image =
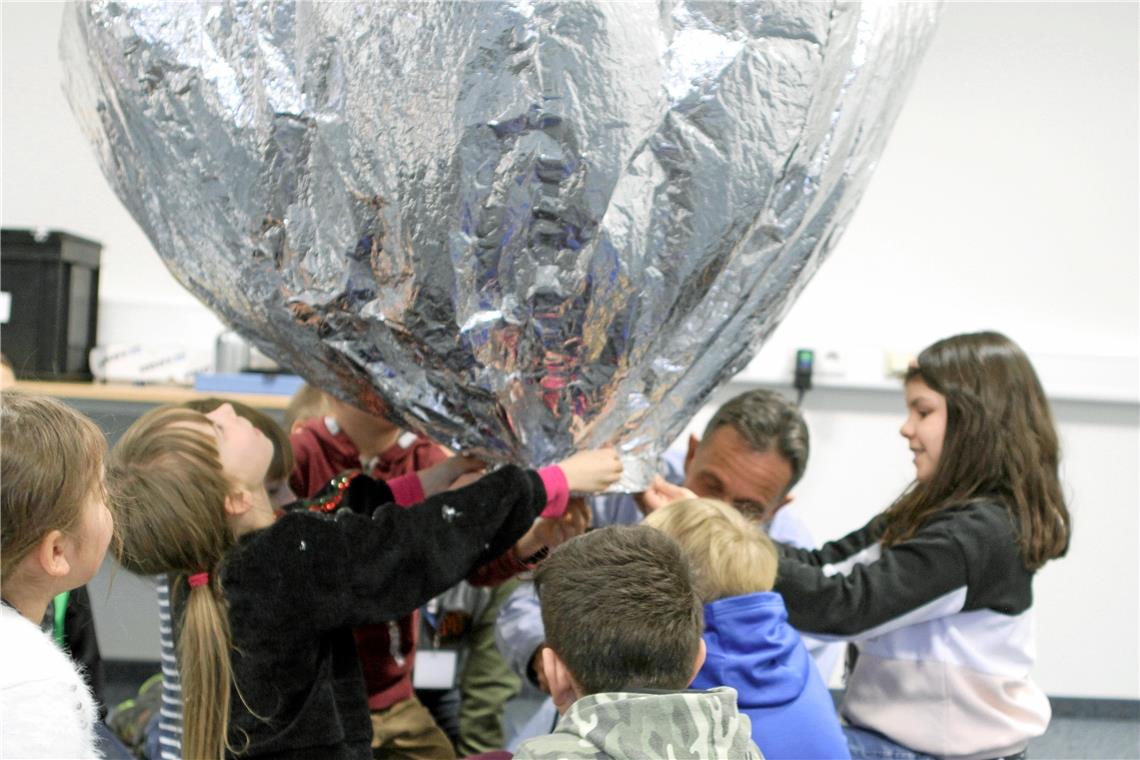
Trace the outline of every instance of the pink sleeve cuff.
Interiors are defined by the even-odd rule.
[[[557,519],[563,515],[567,507],[570,493],[567,479],[561,468],[556,465],[540,468],[537,472],[543,483],[547,496],[546,506],[539,517],[551,519]]]
[[[424,501],[426,497],[420,479],[416,473],[411,473],[388,480],[387,484],[393,494],[396,504],[400,506],[409,506]]]

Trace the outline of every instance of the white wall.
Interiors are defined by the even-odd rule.
[[[63,94],[58,42],[64,2],[0,2],[2,33],[2,209],[3,227],[60,229],[102,242],[98,343],[133,342],[152,344],[184,343],[211,351],[216,334],[223,329],[218,319],[175,281],[142,232],[108,186],[96,162],[95,153],[81,133]]]
[[[1140,698],[1140,408],[1137,403],[1139,296],[1137,4],[951,3],[868,191],[844,238],[744,378],[768,382],[784,371],[797,345],[840,354],[831,384],[810,394],[804,404],[813,434],[812,465],[796,496],[802,514],[820,538],[835,537],[861,524],[899,492],[910,475],[898,430],[902,400],[882,378],[883,351],[916,352],[934,339],[965,330],[996,327],[1020,342],[1036,360],[1054,401],[1065,451],[1064,475],[1076,526],[1070,556],[1045,568],[1036,581],[1040,656],[1037,678],[1051,695]],[[66,229],[104,242],[99,341],[184,342],[211,346],[218,322],[178,287],[104,182],[62,98],[57,47],[60,4],[0,4],[3,41],[2,224],[6,227],[41,226]],[[110,656],[129,656],[130,649],[111,647]]]

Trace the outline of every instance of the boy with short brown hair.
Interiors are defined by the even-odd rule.
[[[711,757],[760,758],[760,752],[750,738],[750,721],[736,709],[736,692],[728,687],[696,692],[685,690],[705,659],[703,610],[688,563],[675,540],[648,526],[612,526],[573,539],[554,551],[535,573],[548,646],[543,650],[544,669],[554,700],[562,716],[554,733],[525,741],[514,756],[523,760],[561,758],[706,756]]]

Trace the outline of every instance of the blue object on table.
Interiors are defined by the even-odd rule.
[[[278,395],[292,395],[305,383],[304,379],[294,374],[246,372],[242,373],[201,373],[195,376],[194,390],[216,393],[265,394]]]

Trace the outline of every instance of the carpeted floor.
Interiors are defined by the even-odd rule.
[[[1028,755],[1033,760],[1082,760],[1105,759],[1120,760],[1140,758],[1140,721],[1136,718],[1096,718],[1059,716],[1055,715],[1045,735],[1030,744]]]
[[[1028,755],[1031,760],[1140,760],[1140,702],[1115,700],[1053,699],[1054,715],[1046,735],[1030,743]],[[135,694],[140,683],[150,674],[157,671],[157,664],[131,663],[131,667],[125,668],[116,663],[107,668],[106,700],[112,705]]]

